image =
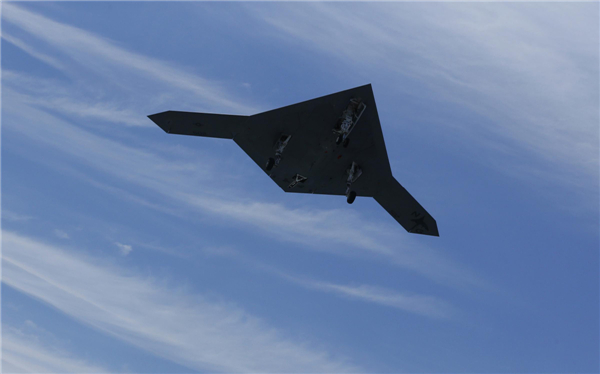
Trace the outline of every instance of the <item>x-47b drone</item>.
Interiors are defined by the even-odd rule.
[[[150,119],[168,133],[232,139],[265,171],[268,176],[286,192],[338,195],[345,195],[348,203],[352,204],[357,196],[372,197],[399,223],[409,232],[439,237],[436,221],[397,181],[392,175],[371,84],[359,87],[250,116],[171,111],[149,115]]]

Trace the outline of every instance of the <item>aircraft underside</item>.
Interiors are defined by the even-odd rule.
[[[286,192],[338,195],[345,195],[348,203],[352,204],[357,196],[372,197],[409,232],[435,236],[439,236],[436,221],[394,178],[391,171],[371,85],[367,85],[250,116],[246,116],[170,111],[149,115],[150,119],[168,133],[232,139],[246,152],[265,173]]]

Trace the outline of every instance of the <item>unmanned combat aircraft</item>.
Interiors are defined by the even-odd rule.
[[[286,192],[335,195],[345,195],[348,203],[352,204],[357,196],[372,197],[399,223],[410,233],[439,236],[436,221],[392,175],[372,89],[370,84],[250,116],[173,111],[167,111],[147,116],[167,133],[229,139],[233,139],[276,184]]]

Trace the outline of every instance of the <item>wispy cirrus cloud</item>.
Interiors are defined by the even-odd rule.
[[[461,4],[381,3],[359,4],[311,3],[256,7],[248,6],[249,12],[274,27],[272,35],[295,43],[303,41],[304,47],[338,59],[339,63],[352,70],[365,71],[406,96],[425,95],[444,104],[455,103],[466,113],[476,113],[481,120],[477,123],[462,124],[450,119],[435,131],[462,129],[463,135],[458,141],[484,145],[516,156],[522,161],[517,168],[500,163],[491,158],[483,160],[513,175],[544,174],[546,179],[559,179],[564,183],[574,183],[597,194],[598,156],[599,47],[597,18],[598,4]],[[424,88],[415,93],[414,84],[405,84],[406,79],[413,79]],[[531,156],[545,164],[541,167],[531,162]]]
[[[318,280],[302,275],[294,274],[289,271],[271,266],[251,258],[232,248],[209,248],[204,249],[204,253],[209,256],[220,256],[236,260],[304,288],[332,294],[339,297],[393,308],[423,316],[434,318],[448,319],[458,315],[458,310],[447,302],[439,298],[427,295],[400,292],[382,287],[363,284],[355,284],[347,285]]]
[[[3,283],[50,305],[81,322],[131,344],[195,370],[236,372],[356,372],[360,368],[309,342],[297,342],[278,330],[234,305],[220,301],[213,301],[166,284],[162,281],[141,276],[107,263],[100,265],[97,259],[92,259],[10,232],[3,232]],[[12,351],[23,352],[23,344],[16,343]]]
[[[25,325],[26,329],[22,329],[4,324],[2,326],[2,371],[5,373],[100,373],[109,372],[108,369],[86,361],[62,349],[57,348],[54,341],[47,341],[35,333],[36,327],[34,323],[30,321],[26,321]]]
[[[36,50],[36,49],[20,39],[15,37],[8,33],[4,32],[1,37],[6,41],[12,44],[26,53],[35,58],[59,70],[64,71],[66,68],[60,61],[55,58]]]
[[[340,211],[308,208],[290,209],[281,204],[250,201],[249,197],[243,198],[232,197],[231,188],[225,188],[219,178],[216,166],[207,161],[202,164],[193,163],[175,164],[150,151],[137,149],[89,132],[21,102],[11,100],[10,89],[8,95],[11,105],[7,112],[30,124],[29,126],[8,126],[10,130],[26,136],[31,140],[54,147],[97,170],[139,187],[159,194],[167,204],[175,202],[184,207],[206,214],[232,219],[239,224],[256,229],[262,233],[286,241],[308,244],[311,249],[330,251],[341,255],[356,254],[369,255],[386,260],[415,271],[444,284],[480,287],[487,287],[486,282],[458,264],[444,258],[432,250],[408,237],[404,246],[399,246],[385,227],[378,224],[366,224],[357,213],[349,214]],[[193,187],[200,184],[204,186],[201,191]],[[324,245],[329,243],[337,246]]]
[[[59,229],[56,229],[53,231],[56,237],[63,239],[70,239],[70,237],[68,233],[63,230]]]
[[[102,75],[106,79],[112,75],[112,79],[116,84],[120,84],[119,80],[123,76],[128,76],[131,82],[131,75],[139,76],[179,90],[184,90],[196,96],[199,101],[218,109],[233,112],[237,114],[250,114],[256,112],[256,108],[242,104],[237,100],[231,99],[231,93],[226,93],[224,89],[217,83],[186,71],[183,67],[178,67],[164,61],[139,54],[121,47],[114,43],[82,29],[55,21],[14,4],[3,4],[3,20],[16,26],[50,45],[76,62],[78,67],[94,71]],[[53,63],[57,60],[40,53],[33,48],[13,37],[9,37],[9,41],[29,54],[44,62],[60,68],[60,64]],[[156,87],[156,93],[160,92],[160,87]]]
[[[34,106],[75,118],[85,124],[91,120],[100,121],[111,124],[122,124],[132,127],[152,127],[151,123],[141,114],[127,107],[113,98],[104,98],[102,94],[88,92],[79,87],[53,80],[30,76],[13,70],[3,69],[3,84],[8,87],[19,88],[12,93],[19,96],[20,100]]]
[[[305,244],[310,248],[327,251],[343,255],[355,254],[356,255],[365,254],[417,272],[443,284],[462,287],[489,288],[489,284],[471,271],[452,261],[445,258],[413,238],[405,238],[403,243],[394,242],[394,234],[390,234],[387,226],[380,223],[365,223],[357,213],[333,209],[328,210],[309,208],[290,209],[280,204],[223,199],[195,194],[180,193],[178,197],[187,204],[218,215],[229,217],[282,240]]]
[[[435,297],[425,295],[413,294],[406,294],[380,287],[368,285],[344,285],[315,281],[309,281],[302,279],[298,279],[297,281],[304,284],[309,288],[320,290],[340,296],[390,307],[421,315],[436,318],[449,318],[456,314],[456,310],[447,303]]]
[[[329,251],[343,255],[352,254],[367,255],[386,260],[419,273],[444,284],[480,287],[486,283],[470,271],[410,238],[400,245],[384,224],[378,223],[366,224],[358,214],[345,211],[308,208],[291,209],[283,205],[262,202],[235,186],[225,183],[227,178],[215,163],[205,158],[200,162],[192,162],[190,157],[180,158],[168,155],[176,161],[166,159],[165,154],[156,151],[161,146],[147,141],[138,146],[117,141],[112,137],[86,130],[54,114],[57,110],[60,114],[79,113],[81,117],[98,115],[98,106],[107,110],[106,118],[119,117],[124,109],[79,100],[80,92],[63,87],[57,82],[43,80],[39,88],[31,82],[34,78],[10,71],[6,77],[8,84],[3,93],[5,104],[5,128],[10,132],[18,133],[39,144],[44,144],[67,154],[79,164],[113,177],[119,183],[127,183],[161,196],[150,204],[145,199],[109,185],[107,181],[97,182],[91,177],[79,173],[83,178],[120,196],[124,193],[133,201],[160,209],[161,201],[167,206],[175,202],[181,207],[206,215],[225,218],[271,237],[303,244],[311,243],[308,248]],[[88,64],[89,60],[108,59],[107,65],[126,70],[139,64],[146,64],[142,71],[152,71],[163,67],[162,62],[124,50],[110,42],[81,29],[59,23],[11,4],[4,13],[8,21],[70,56],[78,63],[86,68],[93,68],[95,64]],[[211,103],[216,109],[236,100],[210,85],[203,87],[205,95],[224,100]],[[169,74],[158,78],[172,88],[181,89],[180,81],[189,78],[172,67],[168,67]],[[78,105],[49,105],[53,91],[58,92],[65,102]],[[193,187],[203,185],[202,191]]]
[[[1,213],[1,217],[3,221],[4,220],[16,222],[20,222],[29,221],[35,218],[34,217],[25,214],[17,213],[7,209],[3,208]]]
[[[114,243],[119,249],[119,253],[120,251],[121,255],[126,256],[133,250],[133,247],[131,245],[119,243],[120,242],[116,242]]]

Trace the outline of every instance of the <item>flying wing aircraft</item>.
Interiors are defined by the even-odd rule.
[[[392,175],[371,84],[370,84],[250,116],[170,111],[147,116],[167,133],[229,139],[233,139],[268,176],[286,192],[338,195],[345,195],[348,203],[352,204],[357,196],[372,197],[399,223],[409,232],[439,237],[436,221],[408,192]]]

